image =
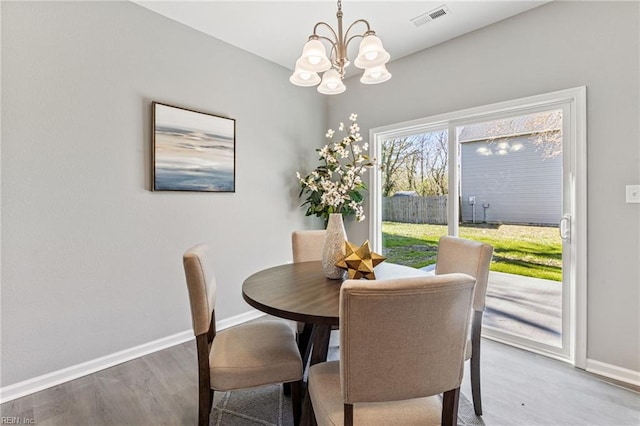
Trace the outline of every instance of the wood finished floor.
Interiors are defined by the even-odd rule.
[[[23,424],[33,419],[35,425],[80,426],[119,425],[195,425],[197,421],[197,387],[195,342],[188,342],[1,405],[0,412],[1,418],[19,418]],[[484,415],[483,420],[486,425],[532,426],[581,425],[617,426],[622,425],[640,425],[640,394],[608,383],[563,363],[483,339],[482,375]],[[463,383],[463,393],[471,400],[471,395],[467,370]]]

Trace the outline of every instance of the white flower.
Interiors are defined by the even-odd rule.
[[[329,156],[329,149],[328,145],[325,145],[324,147],[319,150],[319,153],[320,157],[324,158],[328,156]]]
[[[353,113],[349,117],[348,129],[343,122],[339,126],[339,131],[343,133],[343,137],[336,143],[333,139],[336,133],[333,129],[329,129],[325,136],[330,139],[329,143],[320,149],[318,149],[319,159],[323,164],[303,178],[300,173],[296,171],[296,176],[299,181],[303,191],[307,193],[304,205],[308,204],[307,215],[316,215],[327,219],[329,212],[336,212],[355,216],[358,221],[364,220],[364,209],[361,201],[352,200],[352,194],[357,193],[357,198],[361,198],[361,192],[364,188],[362,175],[370,165],[369,157],[362,154],[370,148],[367,143],[359,145],[362,138],[360,128],[356,122],[357,114]]]

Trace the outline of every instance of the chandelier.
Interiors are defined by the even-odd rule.
[[[364,69],[364,73],[360,80],[363,84],[377,84],[390,80],[391,76],[384,65],[391,59],[389,53],[384,49],[381,41],[375,34],[366,20],[360,19],[353,22],[343,34],[343,17],[341,0],[337,1],[338,10],[336,14],[338,22],[337,32],[328,24],[324,22],[318,22],[314,27],[313,33],[304,46],[301,57],[296,61],[295,70],[289,81],[295,85],[306,87],[318,85],[317,89],[320,93],[330,95],[342,93],[347,89],[343,82],[346,67],[350,64],[347,54],[348,45],[354,38],[362,38],[359,48],[359,52],[354,64],[357,68]],[[350,36],[349,33],[356,24],[362,24],[366,25],[366,32]],[[328,29],[330,35],[326,36],[317,34],[320,28]],[[329,42],[330,46],[329,57],[321,40]],[[322,78],[317,74],[323,72]]]

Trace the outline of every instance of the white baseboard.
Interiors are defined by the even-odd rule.
[[[76,379],[157,351],[186,342],[195,338],[191,329],[176,334],[105,356],[55,371],[4,387],[0,388],[0,404],[52,387],[56,385]],[[266,314],[255,310],[216,322],[217,329],[222,330],[260,317]]]
[[[619,381],[631,384],[636,386],[640,386],[640,371],[636,371],[620,367],[613,365],[590,359],[587,359],[586,370],[591,373],[610,378]]]

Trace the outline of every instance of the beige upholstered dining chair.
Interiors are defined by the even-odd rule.
[[[302,361],[296,345],[294,331],[283,321],[264,321],[240,325],[216,334],[215,310],[216,298],[216,283],[210,250],[206,245],[198,245],[187,250],[183,257],[183,261],[191,308],[193,328],[197,347],[199,385],[199,404],[198,425],[208,425],[214,391],[226,391],[278,383],[291,383],[294,424],[299,425],[301,407]]]
[[[292,242],[293,261],[297,262],[321,261],[322,257],[322,252],[326,231],[324,230],[301,230],[299,231],[293,231],[291,236]]]
[[[488,244],[456,237],[444,236],[439,239],[435,275],[454,273],[462,273],[470,275],[476,279],[473,304],[473,318],[465,355],[465,360],[470,360],[470,373],[474,410],[477,415],[482,415],[480,376],[480,352],[482,321],[484,312],[488,278],[490,264],[494,248]]]
[[[403,425],[456,424],[460,387],[464,369],[464,352],[468,330],[475,279],[465,274],[443,275],[372,281],[364,280],[348,280],[343,283],[340,294],[340,360],[316,364],[309,369],[308,391],[318,425]],[[444,393],[442,404],[437,395]]]
[[[300,230],[293,231],[291,236],[293,260],[294,263],[300,262],[321,261],[322,257],[323,246],[326,232],[325,230]],[[303,358],[303,364],[306,365],[308,358],[310,354],[307,350],[312,328],[312,324],[305,324],[301,322],[297,322],[297,334],[298,346]]]

